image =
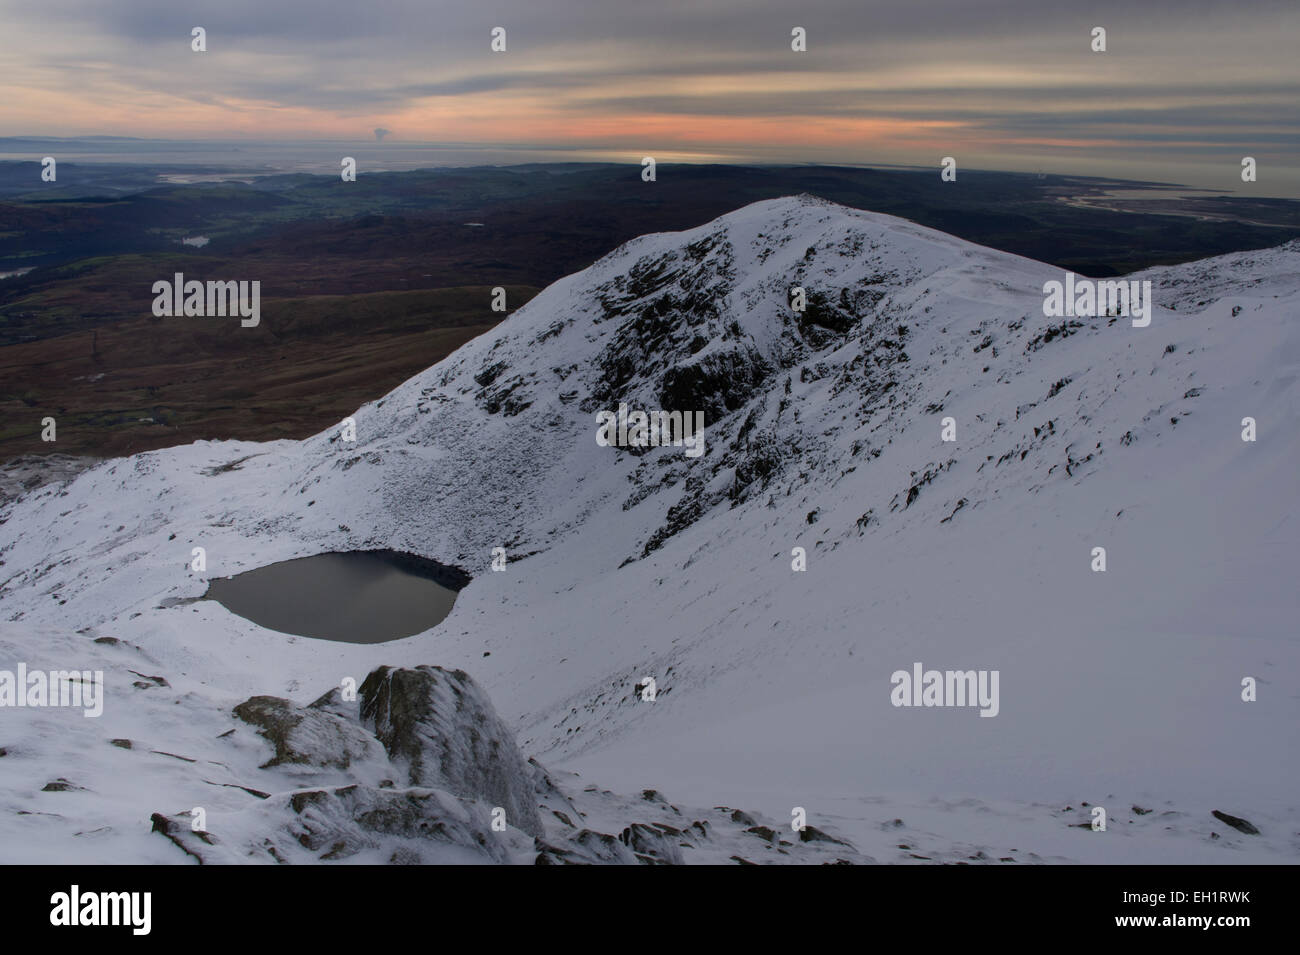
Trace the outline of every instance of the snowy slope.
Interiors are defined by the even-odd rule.
[[[1295,420],[1300,409],[1300,245],[1148,271],[1157,307],[1147,329],[1122,319],[1045,319],[1042,286],[1061,271],[916,226],[804,196],[757,203],[687,233],[643,236],[548,289],[498,327],[357,413],[355,445],[332,430],[303,442],[205,442],[110,462],[6,506],[0,552],[0,667],[104,668],[110,693],[101,719],[61,710],[0,710],[0,843],[7,860],[186,861],[148,822],[204,805],[214,835],[253,798],[236,786],[288,793],[291,779],[267,784],[255,758],[230,753],[231,708],[257,694],[303,704],[380,666],[463,668],[484,689],[526,756],[538,758],[599,833],[618,833],[659,803],[615,794],[658,789],[676,805],[740,807],[787,833],[793,807],[873,860],[1292,862],[1300,852],[1296,610]],[[188,568],[192,546],[206,547],[210,577],[328,550],[392,547],[458,565],[475,575],[447,619],[425,634],[382,645],[345,645],[269,633],[199,597],[207,585]],[[691,460],[679,447],[632,451],[596,445],[595,412],[619,405],[705,411],[707,453]],[[890,675],[918,660],[928,668],[1000,671],[1000,710],[892,707]],[[736,826],[715,845],[684,849],[686,861],[777,858],[778,844]],[[1209,815],[1214,808],[1250,819],[1261,833],[1241,835]],[[787,307],[790,286],[807,287],[812,305],[801,317]],[[1094,804],[1108,809],[1108,831],[1081,828]],[[332,768],[314,784],[379,781]],[[229,825],[245,845],[268,820]],[[573,833],[545,809],[546,838]],[[1259,441],[1241,441],[1242,417],[1258,420]],[[658,698],[639,701],[634,687],[654,676]],[[1242,678],[1258,680],[1258,701],[1241,702]],[[507,570],[489,571],[494,547],[507,548]],[[793,547],[807,549],[807,572],[791,571]],[[1107,548],[1107,572],[1089,569],[1096,546]],[[941,419],[952,416],[958,440],[941,442]],[[41,791],[60,776],[85,790]]]

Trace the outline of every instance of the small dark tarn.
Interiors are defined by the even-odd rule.
[[[450,612],[457,593],[471,580],[463,571],[423,558],[391,550],[328,553],[280,562],[229,577],[212,579],[203,598],[215,600],[232,612],[263,627],[293,635],[364,644],[385,642],[417,634],[439,623]]]

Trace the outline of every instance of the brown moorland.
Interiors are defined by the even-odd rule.
[[[505,317],[490,310],[491,286],[466,286],[450,288],[262,299],[260,325],[243,329],[238,318],[142,317],[115,321],[97,328],[0,348],[0,457],[51,452],[105,456],[123,455],[205,439],[269,440],[306,437],[440,360]],[[539,291],[529,286],[505,286],[511,312]],[[56,419],[57,443],[41,442],[41,420],[48,415]]]

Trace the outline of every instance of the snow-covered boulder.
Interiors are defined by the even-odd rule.
[[[464,671],[428,666],[410,668],[381,667],[370,674],[360,688],[362,721],[373,730],[392,760],[404,766],[411,786],[441,786],[465,798],[481,799],[504,809],[508,823],[535,836],[542,832],[534,800],[534,782],[512,734],[499,717],[485,694]]]
[[[319,707],[299,707],[284,699],[268,696],[255,696],[236,706],[232,713],[255,729],[272,747],[273,755],[261,768],[269,768],[277,766],[346,769],[355,761],[373,757],[378,749],[375,739],[357,725]]]

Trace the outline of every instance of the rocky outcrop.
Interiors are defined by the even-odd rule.
[[[262,801],[241,811],[182,812],[152,814],[153,829],[198,863],[355,861],[369,864],[510,863],[534,861],[543,830],[536,807],[540,803],[576,818],[580,814],[539,763],[525,760],[482,689],[464,672],[423,666],[411,669],[379,668],[371,673],[351,700],[336,687],[305,707],[275,696],[256,695],[232,708],[237,725],[219,737],[259,773],[256,789],[234,782],[209,783],[254,794]],[[291,785],[307,780],[312,788],[284,788],[286,776]]]
[[[531,848],[516,832],[512,838],[508,830],[492,831],[490,813],[442,790],[418,788],[398,790],[359,786],[298,792],[288,798],[293,817],[286,828],[298,844],[324,861],[348,859],[363,853],[377,861],[401,864],[421,864],[427,862],[511,862],[511,846],[519,850]]]
[[[232,708],[238,724],[218,737],[232,748],[229,761],[213,764],[234,770],[242,757],[244,769],[233,782],[203,778],[204,784],[246,792],[254,801],[151,814],[152,831],[166,838],[187,861],[205,864],[348,862],[366,864],[672,865],[694,862],[872,862],[849,844],[809,826],[802,834],[783,833],[747,812],[719,809],[709,818],[687,814],[654,789],[626,798],[590,785],[571,796],[536,759],[525,760],[484,691],[463,671],[423,666],[412,668],[379,667],[367,676],[354,699],[335,688],[304,707],[274,696],[256,695]]]
[[[310,707],[299,707],[284,699],[270,696],[255,696],[236,706],[232,713],[244,722],[256,728],[258,732],[273,747],[273,756],[260,768],[295,767],[347,770],[354,761],[367,759],[377,754],[376,741],[355,724],[315,704]]]
[[[1213,810],[1212,815],[1226,825],[1244,834],[1259,835],[1259,829],[1253,824],[1247,820],[1218,810]]]
[[[400,669],[382,667],[372,672],[360,687],[362,723],[381,741],[390,759],[405,769],[408,785],[445,788],[461,797],[480,800],[504,809],[509,824],[537,837],[543,833],[536,808],[534,781],[514,741],[514,737],[496,713],[487,696],[464,671],[429,666]]]

